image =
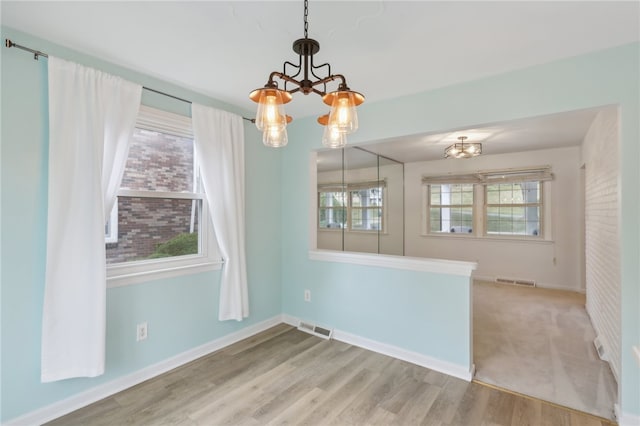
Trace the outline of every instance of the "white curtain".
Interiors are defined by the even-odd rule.
[[[246,271],[245,235],[244,180],[244,128],[241,116],[193,103],[192,108],[192,120],[195,139],[195,155],[201,169],[201,173],[215,232],[224,262],[220,291],[219,312],[219,320],[241,320],[249,315],[248,293]]]
[[[49,174],[46,276],[43,312],[41,380],[47,382],[76,377],[94,377],[104,373],[105,350],[106,304],[105,223],[113,206],[122,176],[141,98],[141,86],[95,70],[50,56],[48,62],[49,106]]]

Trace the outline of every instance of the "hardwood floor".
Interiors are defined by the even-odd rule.
[[[434,371],[337,341],[325,341],[282,324],[271,329],[48,423],[52,425],[404,425],[523,425],[583,426],[610,425],[608,421],[474,382],[470,383]]]

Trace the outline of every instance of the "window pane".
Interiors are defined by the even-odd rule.
[[[472,207],[445,207],[441,208],[433,207],[430,210],[430,228],[431,232],[461,233],[473,233],[473,218]]]
[[[340,207],[336,208],[319,208],[319,228],[344,228],[346,221],[345,222],[346,214],[346,208]]]
[[[351,194],[351,198],[352,206],[355,207],[359,207],[366,206],[366,190],[363,190],[359,191],[353,191],[349,194]]]
[[[378,208],[352,208],[351,227],[354,230],[380,230],[382,223],[381,219],[382,217],[382,209]]]
[[[345,192],[338,191],[336,192],[319,192],[319,207],[342,207],[346,206],[346,196]]]
[[[539,236],[540,232],[540,182],[534,180],[533,182],[507,183],[488,185],[486,190],[487,198],[487,234]]]
[[[194,168],[193,143],[192,139],[151,131],[136,128],[131,141],[129,154],[120,189],[177,192],[195,192],[193,186],[194,177],[193,172]]]
[[[429,219],[430,231],[436,233],[473,233],[473,184],[440,184],[438,185],[430,185],[431,203],[429,210],[430,217]],[[437,194],[437,198],[433,196]]]
[[[118,239],[116,243],[106,245],[106,258],[108,264],[119,263],[166,257],[172,257],[199,253],[198,231],[201,213],[201,200],[153,198],[130,197],[118,197]]]
[[[437,185],[430,185],[431,199],[431,205],[469,205],[473,204],[473,184],[439,184]]]
[[[443,232],[441,213],[441,209],[437,207],[431,207],[429,212],[430,222],[430,228],[431,232]]]
[[[430,200],[431,205],[440,205],[441,203],[441,185],[430,185],[430,191],[431,195]]]
[[[382,206],[382,188],[374,187],[350,192],[352,207],[361,207]]]

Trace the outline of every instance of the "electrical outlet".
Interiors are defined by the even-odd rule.
[[[304,301],[306,302],[310,302],[311,300],[311,291],[309,289],[305,289],[304,294]]]
[[[136,341],[141,341],[147,339],[148,335],[148,326],[147,322],[144,322],[139,324],[138,323],[137,328]]]

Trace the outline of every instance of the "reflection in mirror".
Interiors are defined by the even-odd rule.
[[[358,147],[350,147],[339,150],[318,151],[317,156],[317,208],[317,249],[404,255],[404,193],[404,165],[394,160],[376,155]]]

